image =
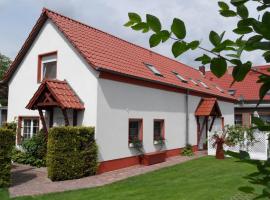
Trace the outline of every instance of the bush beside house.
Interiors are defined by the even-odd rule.
[[[48,175],[51,180],[56,181],[74,179],[96,174],[97,169],[98,165],[97,154],[97,146],[95,142],[94,135],[94,128],[89,127],[56,127],[51,129],[50,128],[48,139],[47,159]]]
[[[22,142],[21,146],[21,150],[14,148],[13,151],[12,156],[12,160],[17,163],[24,164],[28,164],[32,166],[41,167],[45,167],[46,165],[47,144],[46,136],[44,132],[41,130],[38,134],[34,135],[31,139],[27,139]]]
[[[10,185],[10,180],[11,162],[11,154],[13,147],[15,144],[15,134],[11,129],[1,128],[0,129],[0,187],[6,187]]]

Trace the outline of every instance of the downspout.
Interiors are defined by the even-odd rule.
[[[186,95],[185,99],[186,115],[186,140],[185,142],[187,146],[189,143],[189,89],[187,89],[186,93],[185,97]]]

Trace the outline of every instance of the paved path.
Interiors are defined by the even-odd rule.
[[[12,185],[9,189],[10,197],[23,196],[44,194],[49,193],[56,192],[60,192],[70,190],[95,187],[104,185],[108,184],[134,176],[142,174],[166,167],[185,162],[189,160],[195,159],[207,155],[203,152],[201,152],[192,157],[177,156],[168,158],[166,162],[161,163],[149,166],[144,166],[138,165],[105,173],[98,175],[82,178],[81,179],[53,182],[47,178],[47,172],[46,168],[36,168],[25,165],[21,165],[15,164],[12,170]]]

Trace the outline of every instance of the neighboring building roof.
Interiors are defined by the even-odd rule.
[[[195,112],[195,116],[222,116],[220,109],[218,105],[217,100],[216,98],[202,98]]]
[[[214,83],[204,78],[198,70],[156,53],[123,40],[104,32],[91,27],[84,24],[44,8],[42,14],[21,50],[5,76],[4,80],[8,81],[22,60],[24,56],[47,19],[50,19],[69,41],[74,47],[89,64],[90,66],[99,71],[104,71],[122,76],[126,76],[142,80],[149,81],[172,87],[188,89],[197,92],[229,100],[230,101],[235,101],[235,98],[227,93],[223,93],[215,87]],[[155,67],[157,71],[161,73],[162,76],[154,74],[145,64],[149,64]],[[189,79],[191,78],[196,81],[200,80],[208,86],[208,88],[200,84],[196,85]],[[184,82],[178,79],[175,73],[177,73],[188,81]]]
[[[261,84],[262,83],[257,83],[258,78],[262,73],[270,75],[270,71],[269,73],[268,70],[270,67],[270,65],[265,65],[263,66],[256,66],[252,68],[252,69],[247,75],[244,80],[240,82],[235,82],[231,87],[231,83],[233,82],[232,72],[233,68],[231,67],[230,67],[225,75],[220,78],[218,78],[209,71],[206,72],[206,78],[217,83],[217,84],[221,86],[227,90],[235,90],[235,94],[234,95],[237,99],[241,99],[245,101],[258,101],[259,99],[259,92]],[[270,100],[270,95],[266,95],[264,99],[265,100]]]
[[[79,98],[68,84],[66,81],[52,80],[47,80],[43,81],[34,95],[31,99],[26,107],[28,109],[37,109],[37,105],[38,103],[42,103],[43,105],[54,106],[53,101],[57,101],[56,102],[61,108],[66,109],[72,109],[83,110],[84,106],[82,102],[81,102]]]

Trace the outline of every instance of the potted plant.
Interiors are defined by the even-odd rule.
[[[129,142],[129,147],[132,148],[133,148],[139,151],[140,152],[142,152],[143,143],[142,142],[138,137],[134,137],[130,139]]]
[[[212,138],[216,141],[213,143],[213,147],[216,147],[216,158],[219,159],[224,159],[224,143],[228,146],[232,146],[239,145],[240,149],[240,151],[247,149],[249,145],[252,145],[255,141],[256,143],[253,132],[254,130],[250,128],[239,126],[232,126],[226,125],[224,129],[220,133],[216,132]]]
[[[223,159],[225,158],[224,153],[224,144],[231,146],[232,142],[228,136],[229,128],[229,126],[225,126],[225,127],[222,131],[218,132],[214,132],[216,133],[212,136],[212,139],[214,139],[213,147],[216,147],[216,159]]]
[[[161,136],[157,137],[155,137],[154,140],[154,144],[157,145],[164,145],[165,143],[165,138]]]

